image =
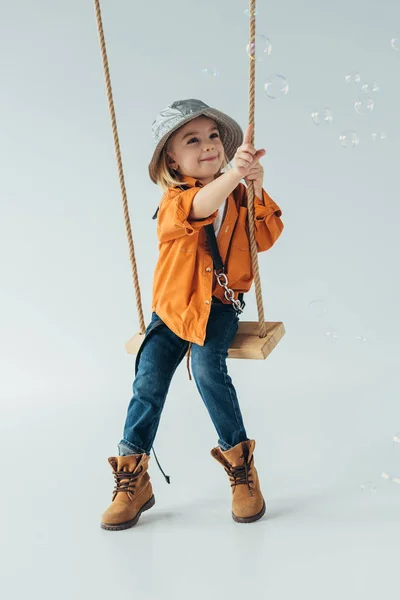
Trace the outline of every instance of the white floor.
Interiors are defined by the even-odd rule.
[[[231,521],[228,493],[206,484],[207,494],[193,486],[184,494],[183,484],[166,488],[158,481],[155,507],[143,515],[136,527],[122,532],[106,532],[99,529],[99,515],[108,501],[103,475],[97,477],[99,466],[93,468],[92,457],[86,456],[86,464],[76,465],[66,473],[53,464],[46,468],[44,455],[42,464],[30,465],[29,454],[21,463],[10,452],[8,466],[10,478],[19,473],[19,486],[9,484],[13,501],[3,520],[1,597],[9,600],[29,598],[51,599],[128,597],[152,599],[269,597],[287,599],[294,597],[336,599],[397,597],[398,584],[399,494],[384,493],[365,495],[350,489],[273,491],[268,495],[269,515],[256,524],[240,525]],[[38,475],[35,487],[33,471]]]
[[[300,371],[296,375],[297,386],[274,370],[280,360],[278,352],[269,358],[269,393],[264,405],[254,406],[254,394],[242,403],[249,433],[257,440],[255,459],[268,505],[267,515],[256,524],[236,524],[231,518],[231,492],[226,474],[209,453],[216,440],[214,429],[183,365],[177,372],[154,446],[163,469],[172,479],[168,486],[152,457],[149,465],[157,504],[142,516],[136,527],[119,533],[100,530],[100,516],[111,501],[114,480],[107,458],[115,452],[128,402],[126,364],[109,366],[115,380],[99,373],[96,381],[77,377],[60,386],[58,381],[33,380],[28,388],[22,381],[9,393],[1,421],[1,570],[0,597],[6,600],[51,600],[129,598],[160,599],[247,598],[360,600],[396,597],[398,593],[398,548],[400,533],[400,486],[381,477],[382,470],[394,475],[399,456],[388,433],[395,433],[393,396],[377,396],[385,371],[374,370],[376,388],[347,380],[346,389],[318,369],[313,381],[302,381]],[[244,399],[249,373],[260,365],[236,362],[234,368],[239,391]],[[376,490],[360,489],[369,480]]]

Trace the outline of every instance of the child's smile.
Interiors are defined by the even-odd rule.
[[[199,179],[204,185],[213,180],[215,175],[219,172],[222,166],[224,158],[224,149],[218,128],[213,120],[201,115],[180,128],[171,138],[168,151],[171,167],[176,170],[182,175],[187,175]]]

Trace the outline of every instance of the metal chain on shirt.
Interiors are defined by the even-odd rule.
[[[220,273],[215,269],[214,271],[217,281],[220,286],[224,288],[225,292],[224,293],[225,298],[233,304],[234,309],[238,315],[242,313],[245,305],[245,302],[241,303],[240,299],[234,299],[234,291],[228,287],[228,279],[222,268]]]

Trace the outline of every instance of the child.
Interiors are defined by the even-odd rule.
[[[158,211],[159,256],[153,279],[152,317],[136,360],[136,373],[133,385],[133,395],[128,408],[123,437],[118,446],[119,456],[108,458],[116,482],[111,504],[102,517],[101,528],[109,530],[128,529],[136,524],[142,512],[152,507],[155,502],[148,470],[150,453],[172,377],[188,350],[192,355],[192,369],[195,383],[219,436],[218,447],[211,450],[211,455],[226,469],[232,488],[232,518],[237,522],[252,522],[262,518],[266,509],[254,461],[255,440],[247,437],[236,392],[226,366],[228,350],[238,328],[239,314],[242,310],[241,296],[251,288],[253,274],[247,226],[247,190],[240,180],[254,181],[255,236],[259,253],[271,248],[282,232],[281,210],[263,189],[263,169],[258,160],[266,154],[264,149],[256,151],[250,142],[252,124],[248,128],[243,139],[243,132],[235,120],[198,100],[190,99],[175,102],[162,110],[153,124],[153,134],[157,143],[149,168],[150,179],[164,190]],[[213,262],[206,239],[205,225],[213,224],[228,283],[226,288],[219,284],[213,271]]]

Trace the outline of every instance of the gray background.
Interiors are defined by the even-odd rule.
[[[257,65],[256,147],[266,147],[264,186],[283,210],[284,233],[270,252],[259,256],[267,320],[283,320],[288,333],[266,361],[229,361],[229,368],[238,391],[249,437],[256,439],[256,461],[270,517],[245,527],[230,520],[231,493],[225,472],[209,454],[218,437],[183,362],[173,381],[155,443],[157,455],[172,484],[167,486],[152,457],[150,467],[157,504],[133,529],[118,533],[100,531],[100,516],[110,502],[114,483],[107,457],[115,455],[131,394],[134,358],[125,354],[124,344],[138,326],[93,6],[90,1],[0,1],[1,134],[0,155],[0,338],[1,574],[0,591],[6,599],[39,598],[106,598],[123,593],[136,598],[254,598],[386,598],[398,589],[399,485],[381,478],[382,471],[400,476],[400,450],[391,440],[400,429],[398,371],[399,359],[398,202],[400,54],[390,47],[391,38],[400,34],[400,7],[398,1],[258,2],[257,32],[270,37],[272,56]],[[148,178],[147,167],[152,151],[151,123],[162,106],[183,98],[199,98],[247,125],[248,27],[244,3],[237,0],[169,1],[102,0],[103,14],[146,321],[150,320],[151,282],[157,255],[156,227],[151,219],[161,192]],[[378,81],[373,113],[360,117],[352,107],[361,87],[345,85],[345,75],[357,69],[363,82]],[[263,81],[276,72],[287,76],[289,94],[276,102],[265,97]],[[356,129],[361,141],[356,149],[342,149],[338,137],[345,129]],[[332,124],[313,125],[310,114],[328,107],[335,113]],[[246,320],[257,319],[253,289],[247,296]],[[371,133],[384,130],[389,137],[382,143],[372,141]],[[218,78],[203,77],[202,68],[218,68]],[[376,492],[360,489],[366,481],[375,484]]]

